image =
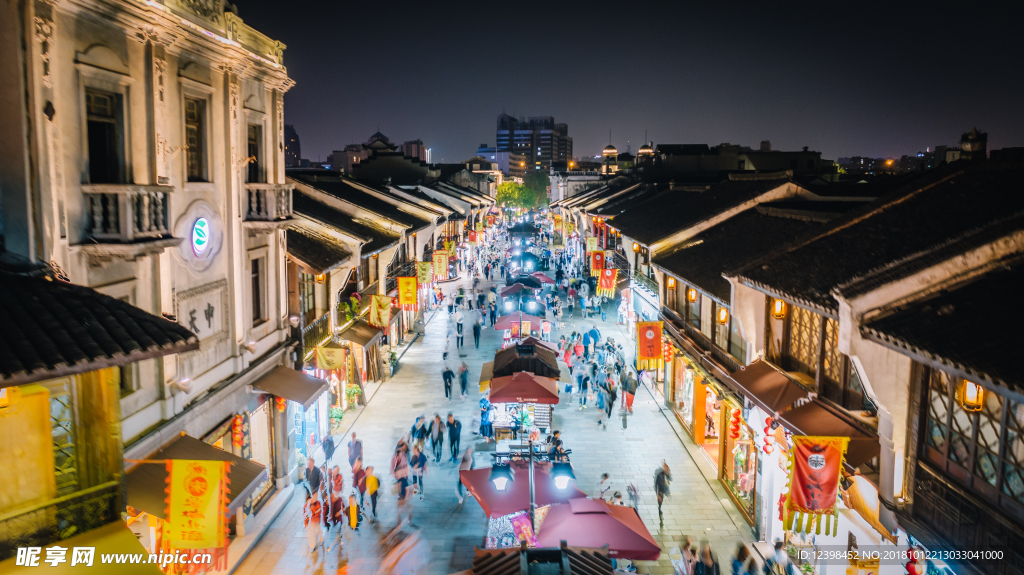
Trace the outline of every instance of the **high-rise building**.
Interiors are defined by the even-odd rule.
[[[299,137],[293,125],[284,125],[285,159],[285,167],[299,167],[301,164],[301,147]]]
[[[507,152],[525,157],[526,168],[549,171],[553,162],[565,162],[572,158],[572,138],[568,136],[568,128],[566,123],[555,123],[554,118],[549,116],[543,117],[517,118],[503,113],[498,117],[496,136],[496,152]]]
[[[422,140],[416,139],[417,140],[406,141],[399,147],[405,157],[415,158],[423,161],[427,161],[427,149]]]

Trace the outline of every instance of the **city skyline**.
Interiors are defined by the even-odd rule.
[[[318,19],[299,9],[282,13],[265,0],[239,5],[243,19],[288,46],[285,64],[296,85],[285,97],[286,119],[301,133],[307,157],[325,159],[332,150],[379,130],[395,139],[421,138],[434,152],[434,161],[457,162],[471,157],[479,144],[493,145],[493,122],[503,111],[518,116],[550,115],[569,125],[577,156],[597,155],[610,138],[618,148],[639,148],[645,135],[656,143],[730,143],[756,147],[761,140],[771,140],[774,149],[811,149],[830,159],[849,156],[898,157],[939,145],[954,145],[963,131],[973,126],[990,134],[990,149],[1024,144],[1024,120],[1015,111],[1014,97],[1024,89],[1024,79],[1001,68],[1001,54],[1019,53],[1021,40],[1010,29],[1014,14],[982,6],[954,17],[940,8],[924,11],[898,6],[844,10],[824,6],[750,7],[719,16],[709,9],[650,4],[632,11],[616,10],[616,25],[606,33],[593,33],[607,27],[606,11],[595,5],[585,12],[545,5],[542,18],[499,24],[472,4],[439,11],[428,6],[404,5],[395,10],[372,4],[319,6]],[[494,65],[503,79],[497,86],[460,80],[458,72],[439,72],[441,62],[469,62]],[[415,58],[397,57],[392,50],[368,50],[342,62],[322,57],[336,50],[342,37],[347,45],[368,46],[387,42],[422,47]],[[495,26],[515,29],[524,41],[493,44]],[[523,5],[523,14],[542,9],[535,5]],[[509,61],[525,62],[523,68],[508,69]],[[544,43],[528,40],[544,34]]]

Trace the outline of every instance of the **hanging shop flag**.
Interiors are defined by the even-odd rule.
[[[586,237],[586,252],[589,253],[595,252],[598,248],[598,237]]]
[[[332,370],[344,368],[344,348],[340,346],[334,346],[316,346],[315,351],[316,363],[318,368],[324,370]]]
[[[488,215],[486,219],[487,219],[487,223],[488,227],[493,226],[495,222],[495,216],[493,215]]]
[[[532,329],[531,322],[525,320],[521,322],[521,329],[522,337],[528,337],[530,334]]]
[[[417,300],[417,277],[398,277],[398,289],[399,303],[404,311],[415,311],[418,309]]]
[[[788,496],[785,502],[783,524],[786,529],[810,533],[811,526],[816,523],[815,532],[820,536],[822,522],[824,518],[826,534],[836,535],[838,528],[838,512],[837,499],[842,466],[849,441],[849,437],[822,437],[792,436],[793,448],[789,456],[790,472],[788,483]]]
[[[616,286],[618,269],[605,269],[601,271],[596,294],[610,298],[614,297],[615,288]]]
[[[456,254],[456,246],[455,242],[447,241],[447,239],[444,243],[445,248],[444,249],[447,253],[450,259],[454,259]]]
[[[433,281],[433,266],[432,262],[417,262],[416,268],[417,274],[417,282],[421,285],[431,284]]]
[[[637,358],[638,364],[641,369],[653,369],[662,367],[662,333],[663,327],[662,322],[637,322]]]
[[[475,227],[478,232],[483,231],[484,227],[483,223],[482,221],[478,221],[475,223]]]
[[[470,244],[476,244],[477,240],[477,232],[474,230],[470,230],[468,233],[468,240]]]
[[[215,461],[177,460],[167,460],[167,501],[165,529],[163,543],[175,549],[199,549],[222,548],[227,545],[227,505],[228,501],[227,478],[230,462]]]
[[[604,258],[604,252],[599,250],[591,252],[591,275],[595,277],[600,277],[605,265]]]
[[[383,328],[389,325],[391,316],[392,297],[379,295],[373,295],[371,303],[368,323],[374,327]]]
[[[434,279],[437,281],[443,281],[448,279],[448,265],[449,254],[445,251],[439,251],[433,253],[433,261]]]

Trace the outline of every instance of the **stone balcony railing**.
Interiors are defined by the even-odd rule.
[[[101,243],[132,243],[140,241],[169,237],[168,214],[169,193],[173,188],[169,186],[124,184],[94,184],[82,186],[88,218],[87,230],[91,238]]]
[[[243,225],[252,231],[259,230],[266,232],[288,225],[292,220],[293,215],[292,206],[292,184],[247,183],[245,187],[244,206],[245,217]]]

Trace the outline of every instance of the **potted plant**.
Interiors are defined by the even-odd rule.
[[[345,389],[347,404],[349,409],[354,409],[358,401],[361,391],[359,386],[354,384],[346,385],[346,391]]]
[[[341,407],[335,406],[331,406],[329,413],[331,434],[334,435],[338,433],[344,413]]]

